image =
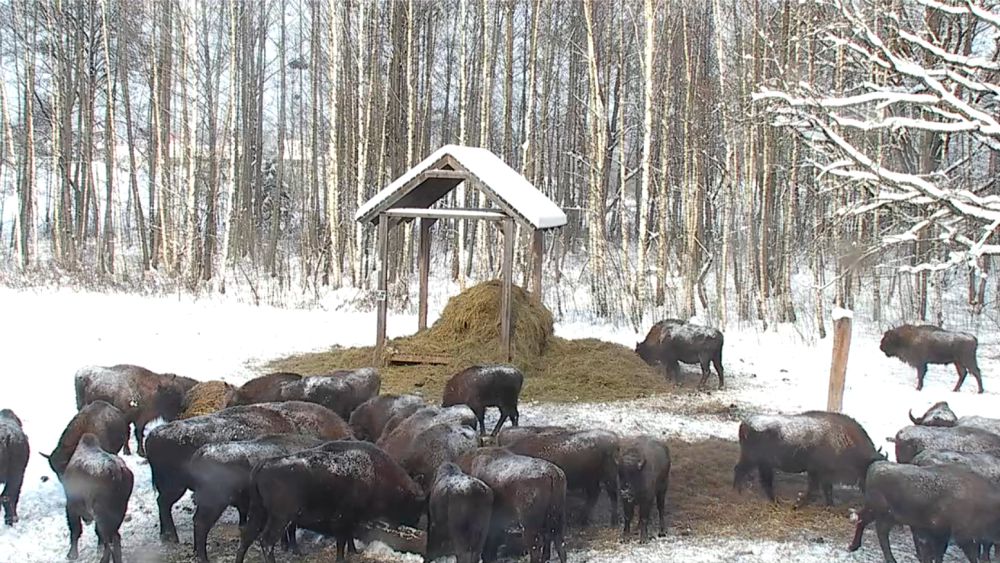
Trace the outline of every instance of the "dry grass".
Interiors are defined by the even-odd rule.
[[[217,411],[223,408],[231,395],[235,391],[235,387],[225,382],[216,380],[197,383],[186,394],[186,401],[187,406],[184,411],[180,414],[179,418],[184,419]]]
[[[536,297],[515,285],[512,289],[513,307],[512,363],[522,369],[528,378],[522,392],[523,399],[557,402],[597,402],[634,399],[673,391],[658,372],[648,366],[628,347],[595,339],[569,340],[553,336],[552,315]],[[493,280],[476,285],[449,300],[440,317],[431,327],[412,335],[388,340],[383,358],[379,361],[383,393],[419,392],[426,397],[438,397],[447,379],[462,368],[475,364],[500,361],[499,305],[501,289],[500,282]],[[273,361],[267,366],[270,370],[314,374],[340,368],[355,368],[373,365],[374,347],[345,348],[335,347],[327,351],[295,355]],[[395,353],[448,356],[452,361],[445,365],[385,365],[388,354]]]

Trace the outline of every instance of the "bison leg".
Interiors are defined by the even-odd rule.
[[[742,494],[746,487],[750,478],[750,474],[753,467],[753,463],[741,459],[734,468],[733,489]]]
[[[702,377],[698,385],[699,389],[703,388],[707,382],[707,380],[710,375],[710,358],[706,357],[700,360],[700,365],[702,373]]]
[[[973,375],[977,382],[978,389],[977,393],[981,394],[983,393],[982,378],[981,373],[978,367],[975,363],[970,363],[967,367],[968,371]],[[964,374],[962,377],[962,381],[964,381]],[[963,370],[964,368],[967,366],[963,366]]]
[[[119,532],[114,532],[111,542],[111,554],[113,563],[122,563],[121,537]]]
[[[505,411],[501,409],[500,414],[498,421],[492,431],[490,435],[492,437],[496,437],[498,434],[504,422],[506,422],[508,415]]]
[[[304,554],[297,543],[297,526],[294,521],[287,526],[281,540],[282,546],[284,550],[290,552],[294,555],[299,556],[303,556]]]
[[[178,543],[179,541],[174,521],[172,515],[172,507],[183,495],[186,490],[184,487],[175,485],[171,483],[159,488],[159,493],[157,499],[160,523],[160,535],[161,541],[173,543]]]
[[[772,468],[764,464],[758,464],[758,479],[768,499],[772,502],[776,502],[773,483],[774,481],[774,473]]]
[[[857,518],[855,532],[853,540],[847,549],[850,552],[857,551],[861,546],[863,534],[866,528],[874,519],[872,512],[867,509],[863,508],[856,514]]]
[[[970,540],[964,540],[959,542],[956,542],[966,556],[970,563],[978,563],[979,551],[979,545],[977,542]]]
[[[146,424],[144,423],[134,422],[134,434],[137,442],[137,446],[136,450],[138,455],[145,458],[146,454],[144,443],[144,431]]]
[[[266,516],[263,510],[256,510],[248,515],[248,519],[245,525],[240,526],[240,542],[235,559],[235,563],[243,563],[248,550],[255,540],[260,536],[265,524]]]
[[[15,471],[13,475],[9,475],[9,478],[0,497],[3,511],[5,525],[12,526],[19,521],[17,513],[17,508],[23,480],[23,471]]]
[[[619,510],[618,493],[619,486],[616,471],[612,476],[605,479],[604,487],[609,499],[611,506],[611,522],[612,526],[617,526],[620,522]]]
[[[916,366],[918,383],[916,389],[918,391],[922,390],[925,376],[927,369],[927,363],[923,363]]]
[[[70,534],[70,549],[66,557],[70,560],[76,560],[79,556],[78,546],[79,540],[82,534],[82,525],[80,516],[67,507],[66,512],[67,522]]]
[[[806,494],[800,494],[799,498],[793,506],[794,509],[799,509],[811,503],[820,492],[820,481],[819,477],[816,473],[810,472],[808,474],[808,484]]]
[[[486,435],[485,422],[485,407],[481,407],[473,410],[474,414],[476,417],[478,422],[479,430],[480,435]]]
[[[581,515],[581,526],[587,526],[592,519],[594,508],[598,500],[600,493],[600,482],[596,482],[586,487],[585,491],[586,499],[584,509]]]
[[[194,538],[194,548],[195,556],[200,563],[208,563],[207,546],[207,538],[210,531],[225,510],[227,505],[224,503],[213,503],[203,502],[197,505],[193,518]]]
[[[675,386],[681,386],[682,382],[680,376],[680,365],[676,360],[672,360],[665,363],[666,375],[667,381],[673,381]]]
[[[720,390],[724,388],[724,373],[722,365],[721,356],[721,349],[712,360],[712,362],[718,375],[719,381],[719,388]]]
[[[658,537],[666,537],[666,523],[665,501],[668,488],[667,483],[664,483],[663,489],[656,492],[656,500],[659,522],[659,530]]]
[[[129,439],[127,435],[126,434],[126,439],[123,445],[122,450],[123,455],[132,455],[129,443]]]
[[[891,551],[889,534],[895,522],[890,518],[882,517],[876,519],[875,523],[878,540],[883,553],[885,563],[896,563]]]
[[[623,540],[629,536],[631,532],[631,523],[634,516],[635,502],[631,499],[623,499],[624,526],[621,538]]]
[[[268,515],[266,524],[260,536],[260,542],[262,549],[264,559],[266,563],[275,563],[274,549],[279,540],[284,536],[289,522],[284,518],[280,517],[272,512]]]
[[[986,563],[990,563],[990,553],[993,546],[993,542],[982,542],[980,545],[981,549],[980,554],[980,561]]]
[[[429,518],[426,536],[425,552],[424,563],[430,563],[437,558],[439,551],[439,545],[440,541],[438,537],[438,531],[432,518]]]

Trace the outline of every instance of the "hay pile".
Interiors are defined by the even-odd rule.
[[[553,336],[553,316],[538,298],[517,286],[512,286],[512,323],[511,362],[524,371],[528,378],[521,394],[522,399],[562,402],[624,400],[671,391],[660,376],[637,357],[631,348],[595,339],[569,340]],[[463,368],[473,364],[498,362],[501,358],[500,319],[501,281],[491,280],[472,287],[450,299],[433,325],[412,335],[388,340],[379,363],[383,393],[421,392],[425,397],[438,398],[447,378]],[[336,347],[328,351],[290,356],[269,363],[270,370],[310,374],[341,368],[357,368],[373,364],[374,347],[346,348]],[[447,356],[452,360],[446,365],[386,365],[389,356],[395,353],[425,356]]]
[[[236,389],[233,385],[219,380],[213,380],[196,384],[186,393],[185,400],[186,407],[178,418],[183,419],[219,411],[224,407]]]

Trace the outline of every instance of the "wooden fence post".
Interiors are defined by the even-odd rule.
[[[834,412],[842,412],[846,374],[846,370],[851,339],[851,331],[852,311],[837,307],[833,309],[834,329],[832,358],[829,379],[827,410]]]

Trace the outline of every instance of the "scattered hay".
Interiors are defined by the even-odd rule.
[[[183,419],[215,412],[224,408],[229,399],[236,389],[233,385],[219,380],[213,380],[196,384],[186,393],[185,400],[186,407],[178,418]]]

